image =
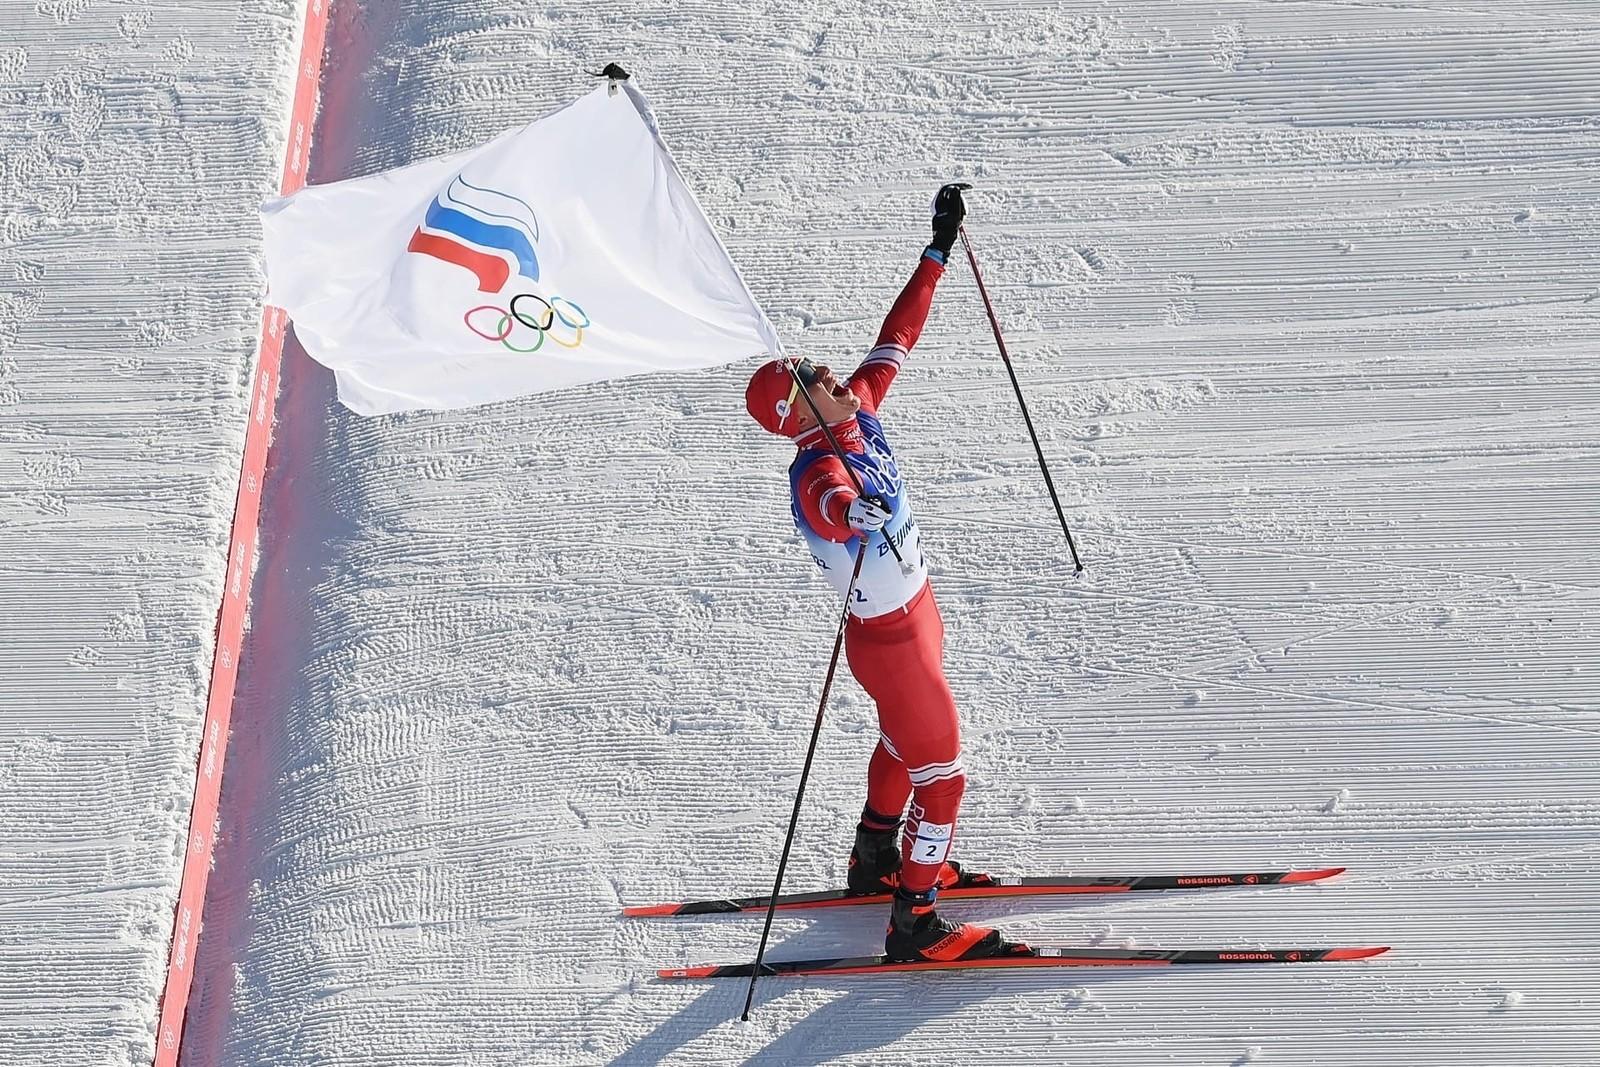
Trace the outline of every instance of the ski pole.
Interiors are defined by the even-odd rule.
[[[1012,384],[1048,490],[1075,565],[1075,573],[1081,573],[1084,569],[1055,487],[1016,374],[1009,356],[994,309],[987,291],[970,241],[963,226],[958,230],[981,295],[999,350]]]
[[[748,1021],[755,993],[757,979],[762,974],[762,964],[802,804],[803,797],[823,723],[825,709],[835,674],[849,616],[850,604],[868,547],[864,537],[859,549],[837,628],[836,636],[788,827],[754,964],[741,1021]]]

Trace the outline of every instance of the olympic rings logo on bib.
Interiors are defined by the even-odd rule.
[[[539,351],[547,339],[565,348],[574,349],[582,344],[585,329],[591,325],[591,319],[581,306],[562,296],[545,297],[524,291],[512,297],[507,308],[487,303],[473,308],[463,315],[464,324],[476,335],[489,342],[498,343],[511,352],[526,354]]]

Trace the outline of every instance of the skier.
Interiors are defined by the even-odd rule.
[[[867,553],[850,599],[844,646],[851,671],[877,705],[881,736],[869,762],[866,799],[849,862],[848,889],[856,893],[895,892],[884,952],[894,960],[959,960],[1027,952],[992,929],[947,921],[935,912],[938,889],[959,883],[960,866],[947,861],[964,787],[957,710],[942,669],[943,623],[929,583],[917,523],[877,412],[905,357],[917,341],[965,214],[960,185],[945,185],[934,199],[933,238],[884,322],[875,345],[847,382],[808,359],[770,361],[755,372],[746,390],[747,410],[765,430],[793,439],[799,451],[790,467],[792,514],[818,565],[842,595],[849,589],[858,551]],[[814,403],[865,492],[860,494],[812,413]],[[804,384],[812,404],[800,398],[796,377]],[[887,544],[891,539],[900,552],[903,567]]]

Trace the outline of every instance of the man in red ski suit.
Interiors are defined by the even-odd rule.
[[[812,402],[805,402],[787,360],[772,360],[752,375],[746,397],[748,411],[767,430],[794,439],[799,451],[790,468],[793,517],[822,572],[843,595],[849,587],[858,552],[867,553],[851,593],[844,645],[850,670],[877,705],[881,736],[869,763],[866,801],[850,859],[849,889],[860,894],[896,890],[885,953],[898,960],[978,958],[1017,951],[996,930],[943,920],[934,910],[938,889],[958,882],[960,868],[947,861],[964,787],[957,709],[942,668],[944,626],[933,595],[906,490],[877,413],[905,357],[917,342],[965,212],[959,186],[945,186],[934,201],[934,237],[886,318],[874,347],[847,382],[840,383],[829,369],[802,359],[793,365]],[[812,412],[813,403],[846,457],[848,473]],[[894,556],[888,541],[898,547],[904,566]]]

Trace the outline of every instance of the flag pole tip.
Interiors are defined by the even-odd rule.
[[[615,96],[621,83],[630,79],[631,75],[619,64],[615,62],[610,62],[601,70],[597,72],[592,71],[588,72],[592,76],[599,78],[603,77],[609,80],[608,90],[610,95]]]

